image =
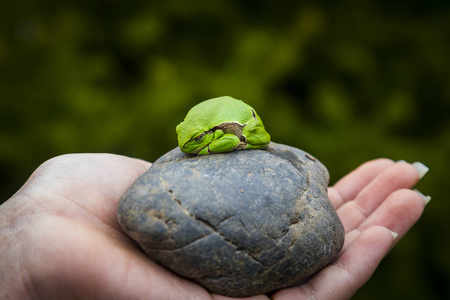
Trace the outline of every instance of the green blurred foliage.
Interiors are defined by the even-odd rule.
[[[12,195],[40,163],[56,155],[74,152],[110,152],[153,160],[176,146],[175,127],[194,104],[209,98],[226,95],[244,100],[257,109],[274,141],[302,148],[319,158],[330,170],[332,183],[365,161],[379,157],[423,162],[430,167],[430,172],[418,186],[423,193],[432,195],[433,199],[419,222],[387,257],[367,285],[358,292],[354,299],[441,299],[450,297],[450,271],[449,186],[446,167],[450,165],[450,5],[448,1],[377,1],[373,0],[321,1],[194,1],[99,1],[5,0],[0,6],[0,204]]]

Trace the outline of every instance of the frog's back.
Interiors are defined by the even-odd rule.
[[[200,103],[191,109],[188,113],[185,120],[193,120],[206,129],[210,129],[219,124],[227,122],[238,122],[242,124],[248,123],[256,114],[252,108],[241,100],[238,100],[228,96],[222,96],[224,97],[213,98]]]

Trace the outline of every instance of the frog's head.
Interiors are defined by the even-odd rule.
[[[200,128],[195,128],[195,125],[193,123],[192,125],[186,122],[181,122],[176,128],[178,139],[178,143],[181,150],[185,153],[192,154],[196,154],[201,150],[209,145],[213,140],[213,132],[204,131]]]

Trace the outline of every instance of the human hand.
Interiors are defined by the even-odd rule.
[[[0,207],[0,298],[13,299],[35,298],[52,299],[170,299],[231,299],[220,295],[211,295],[199,285],[174,274],[150,260],[121,230],[116,219],[116,209],[121,196],[134,180],[148,169],[150,163],[122,156],[105,154],[75,154],[57,157],[48,161],[38,168],[20,190]],[[412,226],[421,214],[428,199],[410,188],[418,182],[424,169],[404,162],[395,163],[385,158],[366,163],[342,179],[328,190],[329,196],[346,230],[346,240],[339,258],[302,285],[286,288],[272,295],[272,299],[282,300],[295,299],[348,299],[368,280],[384,256]],[[259,295],[248,299],[270,299],[264,295]]]

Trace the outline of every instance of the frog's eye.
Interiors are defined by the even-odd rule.
[[[203,142],[204,139],[206,134],[204,131],[203,133],[198,136],[197,137],[193,139],[196,143],[200,143]]]
[[[193,146],[197,144],[200,144],[205,140],[206,132],[203,132],[203,133],[194,138],[192,138],[183,145],[183,148],[187,148],[189,146]]]

